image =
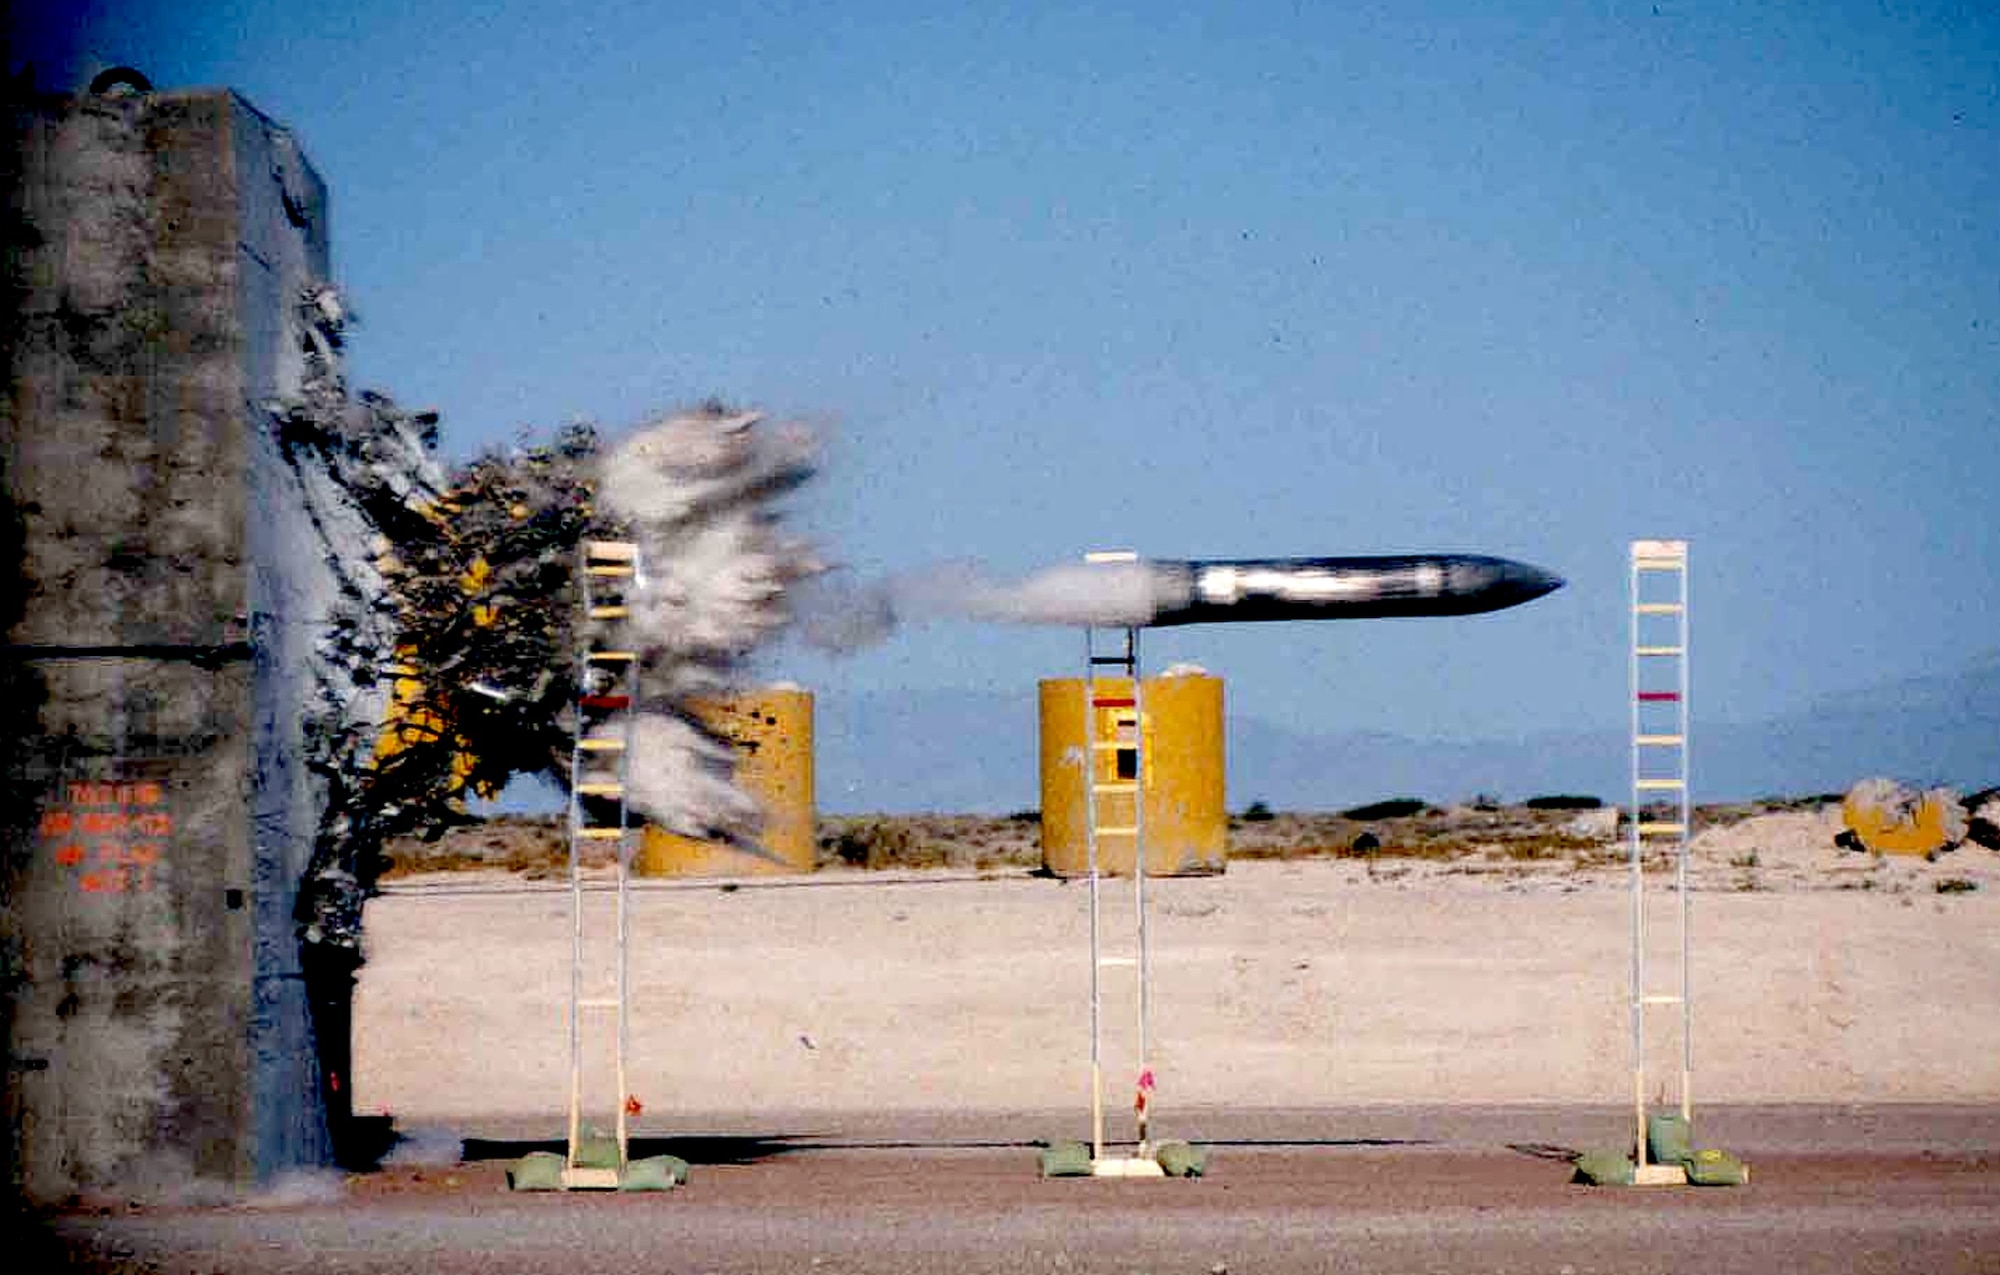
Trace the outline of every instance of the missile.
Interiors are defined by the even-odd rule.
[[[1011,583],[995,582],[967,568],[938,568],[867,587],[826,588],[806,595],[800,609],[808,641],[831,650],[852,650],[881,640],[903,622],[945,618],[1022,624],[1106,627],[1160,627],[1212,623],[1469,615],[1525,603],[1563,586],[1562,578],[1534,566],[1497,557],[1456,554],[1412,554],[1395,556],[1194,561],[1150,559],[1122,553],[1092,555],[1084,562],[1056,566]]]
[[[1207,623],[1466,615],[1495,611],[1526,603],[1563,586],[1563,578],[1535,566],[1498,557],[1463,554],[1408,554],[1391,556],[1192,561],[1153,560],[1144,563],[1153,578],[1154,609],[1146,625],[1159,627]]]

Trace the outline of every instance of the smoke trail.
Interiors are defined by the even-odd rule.
[[[811,644],[833,652],[852,652],[884,641],[902,626],[944,619],[1067,626],[1143,624],[1151,620],[1172,589],[1153,567],[1140,561],[1064,564],[1015,580],[996,580],[975,563],[946,563],[873,582],[856,581],[835,571],[813,581],[801,591],[798,605],[801,634]]]
[[[762,428],[760,415],[710,407],[668,418],[641,430],[601,458],[596,488],[600,510],[641,546],[642,575],[628,601],[630,613],[617,640],[634,644],[641,657],[641,701],[627,790],[634,806],[662,826],[685,835],[741,837],[754,831],[758,806],[733,783],[733,749],[692,718],[688,699],[732,686],[747,655],[789,621],[788,590],[822,570],[810,545],[781,531],[776,502],[810,478],[815,469],[817,439],[799,427]]]

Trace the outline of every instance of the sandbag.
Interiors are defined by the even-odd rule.
[[[620,1180],[619,1187],[620,1191],[664,1191],[688,1181],[689,1163],[678,1157],[664,1154],[630,1161]]]
[[[1155,1159],[1167,1177],[1204,1177],[1207,1159],[1206,1151],[1183,1141],[1171,1140],[1159,1143],[1155,1150]]]
[[[1632,1157],[1623,1151],[1599,1149],[1584,1152],[1576,1158],[1573,1181],[1589,1185],[1630,1185],[1634,1182],[1635,1166]]]
[[[1045,1178],[1091,1176],[1092,1153],[1089,1144],[1070,1141],[1061,1141],[1048,1144],[1040,1153],[1040,1175]]]
[[[1648,1116],[1646,1124],[1647,1157],[1650,1163],[1666,1165],[1685,1165],[1694,1155],[1689,1121],[1678,1113],[1657,1113]]]
[[[555,1152],[537,1151],[528,1153],[510,1168],[507,1175],[509,1188],[516,1191],[551,1191],[564,1189],[562,1178],[566,1157]]]
[[[1749,1181],[1749,1167],[1728,1152],[1717,1149],[1700,1149],[1685,1164],[1688,1182],[1697,1186],[1739,1186]]]

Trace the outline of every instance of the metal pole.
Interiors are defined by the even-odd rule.
[[[1628,703],[1631,722],[1631,756],[1632,796],[1629,844],[1631,922],[1630,1003],[1636,1162],[1642,1168],[1647,1162],[1644,1065],[1645,921],[1641,826],[1644,819],[1643,792],[1638,783],[1641,772],[1640,649],[1641,643],[1640,608],[1642,598],[1640,561],[1635,554],[1630,561],[1630,669]]]
[[[1682,1027],[1682,1063],[1681,1108],[1684,1121],[1692,1128],[1691,1076],[1692,1072],[1692,1027],[1690,901],[1687,874],[1692,833],[1690,669],[1691,665],[1689,596],[1690,592],[1690,569],[1684,543],[1679,580],[1678,644],[1680,649],[1678,690],[1681,778],[1679,817],[1681,826],[1679,875]]]
[[[1134,735],[1134,784],[1133,803],[1134,887],[1138,949],[1137,981],[1138,1083],[1143,1093],[1145,1078],[1150,1068],[1150,1007],[1151,987],[1147,897],[1147,872],[1144,834],[1146,793],[1145,713],[1138,627],[1127,628],[1128,669],[1133,689]],[[1137,1111],[1137,1138],[1141,1157],[1147,1153],[1151,1093],[1144,1093],[1146,1104]]]
[[[1096,668],[1094,628],[1086,627],[1086,674],[1083,685],[1083,777],[1085,797],[1087,863],[1089,880],[1091,1080],[1092,1106],[1092,1160],[1103,1159],[1104,1135],[1101,1045],[1100,877],[1097,829],[1098,817],[1096,792],[1098,759],[1095,700]]]
[[[629,1129],[627,1059],[629,1048],[629,866],[631,854],[628,795],[632,751],[635,740],[637,681],[637,662],[627,662],[623,687],[626,697],[623,727],[624,748],[620,751],[618,769],[619,837],[617,843],[618,866],[616,916],[617,1007],[616,1076],[616,1120],[619,1166],[621,1174],[628,1165]]]
[[[570,1065],[570,1097],[566,1165],[571,1168],[577,1167],[581,1140],[582,1058],[580,1022],[583,966],[583,899],[578,846],[583,809],[580,795],[582,742],[586,727],[580,702],[575,709],[569,792],[569,851],[568,860],[572,921],[572,961],[568,1017]],[[586,550],[579,549],[579,577],[582,582],[584,615],[590,611],[590,590]],[[589,690],[590,667],[587,655],[578,655],[576,699]]]

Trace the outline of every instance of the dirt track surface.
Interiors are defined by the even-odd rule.
[[[2000,1271],[2000,1112],[1990,1108],[1722,1108],[1701,1118],[1702,1141],[1728,1147],[1753,1163],[1753,1183],[1741,1189],[1596,1189],[1571,1185],[1558,1148],[1616,1142],[1620,1113],[1578,1109],[1375,1109],[1340,1113],[1184,1114],[1183,1123],[1216,1131],[1210,1177],[1197,1181],[1039,1180],[1023,1131],[1047,1130],[1048,1117],[829,1122],[790,1131],[670,1137],[639,1149],[678,1149],[697,1162],[690,1185],[657,1195],[523,1195],[505,1191],[505,1159],[533,1143],[468,1140],[462,1161],[397,1166],[349,1178],[336,1198],[314,1203],[65,1216],[55,1225],[73,1256],[117,1269],[171,1272],[581,1272],[877,1272],[888,1275],[1150,1272],[1480,1271],[1580,1275],[1595,1272]]]

